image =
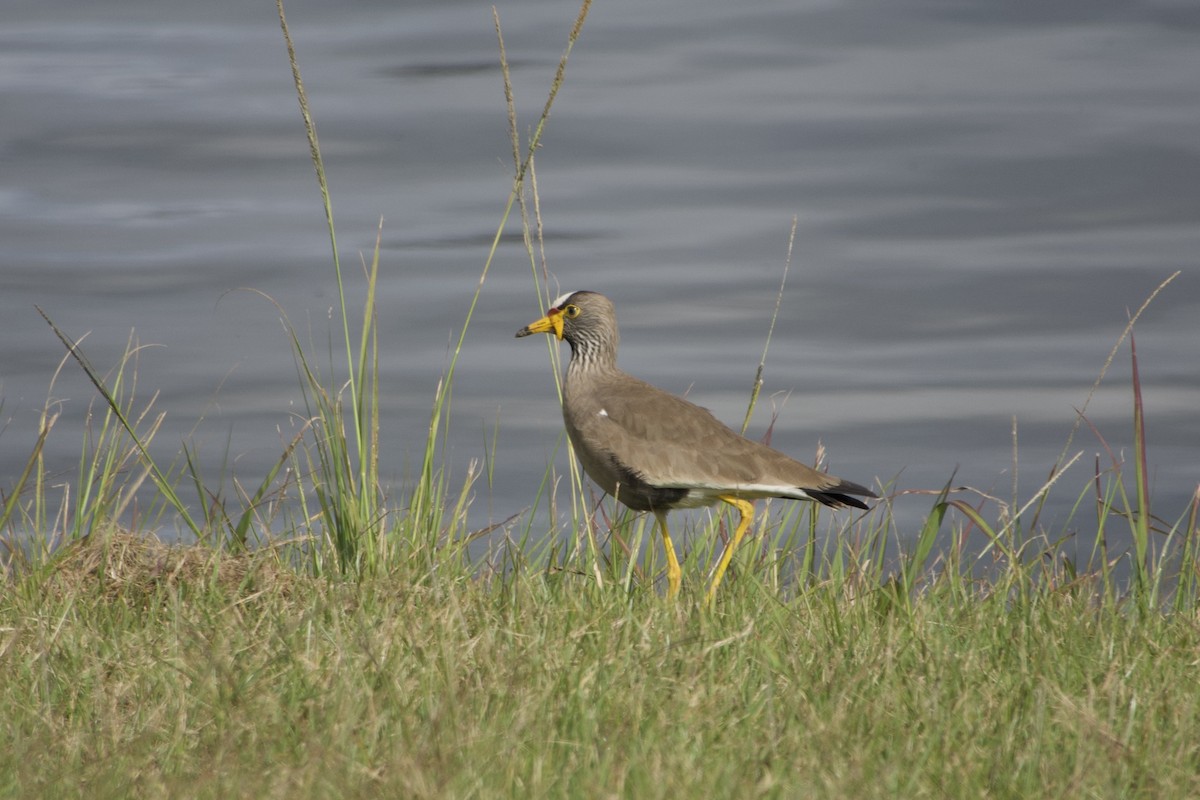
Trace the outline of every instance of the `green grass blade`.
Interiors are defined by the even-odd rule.
[[[21,473],[16,482],[11,488],[0,513],[0,530],[7,528],[9,521],[19,505],[22,493],[27,482],[34,473],[47,438],[54,423],[54,418],[49,419],[43,418],[41,421],[38,436],[30,455]]]
[[[1144,421],[1144,410],[1138,366],[1135,335],[1131,329],[1130,334],[1131,377],[1133,392],[1133,422],[1135,481],[1137,507],[1131,520],[1135,551],[1134,572],[1139,603],[1144,610],[1155,602],[1151,591],[1148,560],[1151,511],[1149,505],[1148,476]]]
[[[149,453],[135,429],[97,371],[92,365],[75,342],[60,329],[39,306],[34,307],[49,325],[90,380],[107,404],[109,410],[125,429],[143,459],[143,463],[151,469],[151,476],[162,497],[169,503],[184,523],[198,539],[203,538],[203,529],[195,522],[170,482]]]

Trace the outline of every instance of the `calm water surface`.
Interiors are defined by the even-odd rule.
[[[760,435],[778,411],[772,443],[807,461],[823,441],[835,472],[862,483],[895,481],[897,490],[940,488],[948,479],[1009,497],[1014,417],[1019,428],[1021,495],[1028,497],[1051,467],[1130,312],[1174,270],[1184,272],[1152,305],[1138,329],[1156,512],[1175,520],[1200,478],[1200,11],[1192,2],[1019,4],[884,2],[602,2],[596,3],[572,58],[537,163],[549,269],[561,288],[602,290],[618,303],[625,369],[702,403],[731,424],[741,421],[786,259],[791,218],[799,218],[793,261],[751,434]],[[92,388],[72,365],[50,386],[63,349],[33,307],[39,304],[106,369],[115,364],[132,330],[142,345],[137,392],[168,414],[154,450],[166,460],[190,437],[214,476],[224,462],[250,484],[264,475],[303,412],[293,363],[277,310],[247,287],[273,296],[296,326],[325,342],[336,297],[323,218],[273,4],[225,0],[187,7],[129,0],[56,4],[9,0],[0,34],[0,355],[0,487],[11,487],[32,448],[38,411],[51,396],[63,413],[45,450],[50,468],[66,476],[77,462]],[[474,290],[511,183],[511,153],[489,1],[330,4],[292,1],[287,6],[330,177],[342,262],[354,269],[384,219],[381,324],[386,476],[400,486],[418,459],[433,395]],[[566,466],[546,347],[512,334],[538,314],[529,263],[511,223],[458,362],[448,463],[459,478],[495,444],[493,480],[478,483],[472,524],[504,519],[532,504],[548,463]],[[535,123],[576,10],[569,3],[499,3],[523,131]],[[1131,408],[1126,348],[1087,410],[1114,450],[1129,453]],[[1061,522],[1084,485],[1099,442],[1085,426],[1070,447],[1088,455],[1064,480],[1049,513]],[[904,496],[895,502],[901,520],[920,520],[930,500]]]

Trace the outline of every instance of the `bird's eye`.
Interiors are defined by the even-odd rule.
[[[580,313],[580,308],[575,305],[568,305],[564,310],[564,316],[571,319],[578,317]]]

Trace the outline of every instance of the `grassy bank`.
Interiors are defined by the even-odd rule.
[[[64,481],[41,457],[59,410],[50,404],[26,470],[0,495],[0,527],[10,543],[0,607],[0,795],[15,797],[1008,797],[1183,797],[1200,795],[1198,507],[1152,510],[1133,326],[1165,282],[1133,314],[1096,383],[1116,357],[1131,358],[1131,457],[1113,455],[1080,480],[1070,444],[1036,493],[1002,501],[946,487],[903,498],[928,505],[924,527],[900,530],[893,515],[894,490],[863,516],[834,515],[801,503],[776,504],[738,553],[712,609],[700,607],[706,572],[719,556],[727,526],[720,516],[672,522],[688,546],[680,601],[662,599],[662,558],[646,521],[596,503],[577,477],[531,501],[568,523],[565,537],[524,522],[518,540],[495,545],[485,560],[467,558],[468,545],[489,535],[465,526],[473,472],[455,473],[442,461],[456,362],[492,260],[485,264],[433,407],[414,485],[401,495],[380,483],[379,416],[375,293],[379,247],[362,281],[343,281],[317,137],[289,39],[298,94],[326,209],[338,295],[336,348],[313,348],[291,333],[307,418],[268,474],[211,485],[187,445],[173,464],[156,464],[149,448],[162,418],[137,392],[137,344],[118,365],[94,366],[63,324],[47,319],[67,350],[63,368],[84,370],[98,391],[76,470]],[[545,296],[533,156],[588,9],[584,3],[532,137],[523,142],[510,101],[514,180],[494,241],[497,245],[512,210],[520,214],[536,293]],[[1078,498],[1070,530],[1043,530],[1037,513],[1051,491]],[[1082,557],[1059,545],[1085,527],[1096,546]],[[168,548],[153,533],[178,528],[196,544]]]
[[[701,612],[696,595],[672,605],[648,590],[628,592],[567,572],[526,572],[483,580],[448,570],[429,580],[401,572],[350,582],[282,572],[269,554],[235,557],[155,548],[119,535],[72,549],[56,571],[9,586],[0,611],[1,709],[9,739],[0,753],[0,789],[6,796],[475,797],[527,796],[616,797],[1186,797],[1200,793],[1200,698],[1194,680],[1200,633],[1195,613],[1140,615],[1095,603],[1094,587],[1078,584],[1033,592],[1020,601],[946,580],[934,582],[908,607],[886,591],[850,580],[822,580],[788,601],[750,574],[730,583],[716,611]]]

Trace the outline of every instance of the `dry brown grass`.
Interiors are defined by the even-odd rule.
[[[113,529],[95,533],[63,547],[48,566],[49,574],[45,584],[46,590],[62,596],[98,593],[106,600],[145,600],[162,595],[162,589],[184,590],[194,587],[245,600],[265,592],[286,595],[300,577],[272,548],[236,555],[203,545],[167,544],[150,535]]]

